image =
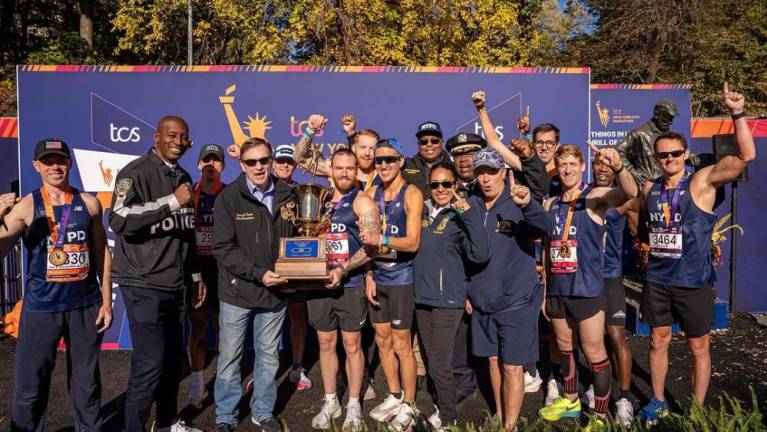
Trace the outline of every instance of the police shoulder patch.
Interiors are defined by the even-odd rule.
[[[115,186],[115,194],[121,197],[125,196],[132,186],[133,180],[129,178],[123,178],[118,180]]]

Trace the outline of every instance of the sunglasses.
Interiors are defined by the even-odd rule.
[[[379,156],[374,158],[374,161],[376,165],[380,165],[384,163],[388,164],[392,164],[397,162],[400,160],[400,156]]]
[[[434,137],[436,138],[423,138],[419,140],[419,145],[424,145],[433,144],[433,145],[441,143],[441,139]]]
[[[684,148],[680,150],[678,150],[666,152],[655,152],[655,157],[661,160],[665,160],[666,159],[670,156],[674,158],[676,158],[681,157],[685,152]]]
[[[455,183],[454,181],[440,181],[442,182],[435,181],[431,181],[429,185],[432,191],[433,190],[437,190],[440,186],[445,189],[449,189],[452,188]]]
[[[242,163],[249,167],[253,167],[259,164],[263,166],[269,165],[272,159],[270,156],[269,156],[257,159],[247,159],[241,160]]]

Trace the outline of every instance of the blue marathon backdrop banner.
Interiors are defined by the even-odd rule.
[[[225,147],[252,137],[264,137],[274,145],[298,143],[310,114],[317,113],[330,118],[325,131],[314,140],[321,144],[325,156],[347,141],[339,120],[346,113],[355,114],[358,128],[372,128],[385,137],[397,137],[409,156],[417,152],[416,127],[424,121],[439,122],[446,137],[459,132],[478,132],[480,128],[470,96],[474,90],[486,90],[489,111],[504,142],[520,135],[515,126],[516,120],[529,106],[533,125],[544,122],[554,123],[562,130],[561,142],[578,144],[585,150],[589,132],[589,68],[316,67],[292,66],[27,66],[17,69],[20,161],[31,161],[35,142],[46,137],[60,137],[73,149],[74,157],[71,179],[73,186],[95,194],[108,207],[117,174],[122,167],[152,147],[155,124],[160,117],[170,114],[179,115],[188,121],[194,146],[181,160],[181,164],[195,178],[199,176],[196,166],[200,145],[215,143]],[[128,325],[119,290],[114,290],[115,321],[103,340],[105,348],[131,348]],[[21,194],[25,194],[41,186],[39,176],[29,163],[20,163]],[[223,176],[225,182],[232,181],[240,172],[239,165],[230,159]]]

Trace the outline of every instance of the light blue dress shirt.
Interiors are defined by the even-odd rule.
[[[273,205],[273,201],[275,190],[275,186],[270,176],[269,182],[265,191],[263,191],[253,183],[246,177],[246,183],[248,188],[256,199],[267,207],[272,215],[274,215]]]

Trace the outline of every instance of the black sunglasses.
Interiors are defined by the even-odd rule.
[[[419,144],[421,145],[436,144],[440,144],[441,140],[442,139],[436,138],[423,138],[419,140]]]
[[[429,187],[433,190],[437,190],[440,186],[444,188],[444,189],[448,189],[452,188],[455,183],[454,181],[443,181],[439,182],[437,181],[434,181],[430,182]]]
[[[659,159],[664,160],[668,158],[670,156],[674,158],[677,158],[681,156],[685,153],[685,149],[680,149],[682,150],[678,150],[666,152],[655,152],[655,156]]]
[[[384,163],[391,164],[398,162],[400,160],[400,156],[379,156],[374,158],[374,161],[376,165],[380,165]]]
[[[271,162],[272,158],[269,156],[257,159],[245,159],[240,161],[249,167],[253,167],[257,164],[261,164],[263,166],[267,165]]]

